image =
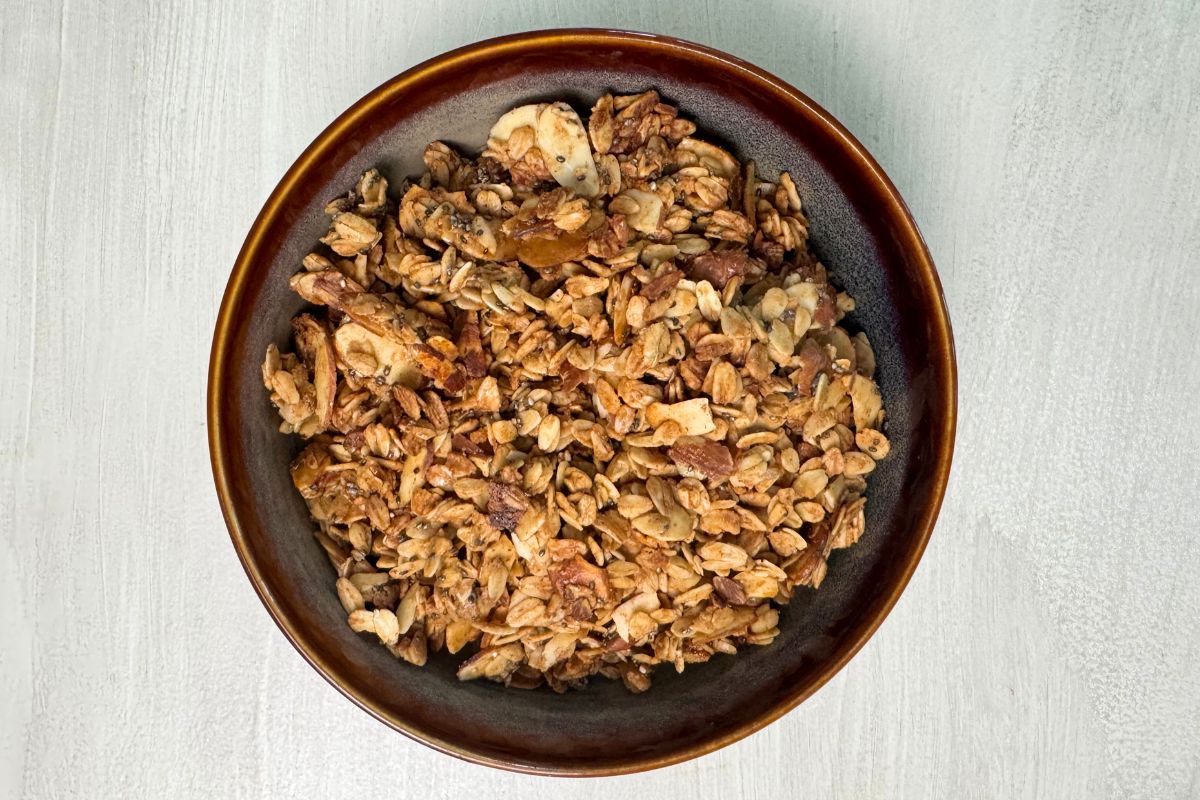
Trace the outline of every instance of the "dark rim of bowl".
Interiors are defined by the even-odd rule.
[[[348,699],[386,725],[431,748],[474,763],[532,774],[567,776],[595,776],[634,773],[679,763],[714,751],[754,733],[798,706],[844,667],[879,627],[906,587],[926,547],[942,503],[952,460],[957,410],[957,375],[952,333],[940,282],[926,245],[899,192],[872,156],[835,118],[804,94],[756,66],[717,50],[668,36],[619,30],[582,28],[543,30],[498,37],[457,48],[412,67],[368,93],[330,124],[305,150],[278,183],[255,220],[240,251],[223,296],[212,343],[208,378],[207,415],[210,456],[219,501],[236,552],[262,603],[291,644],[311,666]],[[699,744],[649,757],[633,757],[621,763],[581,768],[561,761],[532,763],[498,759],[435,736],[344,686],[335,668],[304,648],[290,619],[285,617],[256,563],[248,556],[246,539],[230,483],[234,468],[220,416],[230,355],[231,331],[239,323],[234,314],[261,253],[272,245],[262,237],[280,212],[283,198],[298,190],[313,165],[321,161],[346,133],[383,103],[414,84],[436,78],[440,70],[484,57],[516,54],[544,48],[596,43],[671,52],[694,60],[700,66],[721,68],[767,90],[834,136],[866,173],[901,225],[901,248],[917,263],[924,285],[935,348],[929,355],[940,378],[940,405],[948,411],[943,422],[932,496],[916,527],[915,538],[898,578],[873,616],[854,636],[843,641],[835,657],[815,680],[799,686],[787,700],[737,728],[721,731]]]

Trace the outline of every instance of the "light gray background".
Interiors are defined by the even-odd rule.
[[[1194,2],[770,2],[377,2],[366,4],[46,1],[0,0],[0,216],[6,227],[0,400],[0,797],[518,797],[529,798],[1200,797],[1200,571],[1197,400],[1200,374],[1200,10]],[[502,774],[440,756],[378,725],[326,685],[286,643],[254,596],[224,531],[209,474],[204,421],[205,364],[218,302],[242,236],[281,173],[327,123],[358,97],[404,68],[451,47],[507,31],[591,23],[670,33],[730,51],[782,76],[832,111],[876,156],[905,195],[939,265],[958,342],[961,414],[955,469],[938,529],[912,584],[875,639],[818,695],[765,731],[702,760],[641,776],[574,783]]]

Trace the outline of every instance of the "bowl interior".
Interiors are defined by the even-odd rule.
[[[443,58],[435,67],[420,67],[385,86],[338,121],[293,168],[256,225],[229,290],[216,343],[212,413],[214,458],[234,539],[267,605],[300,650],[340,688],[378,716],[435,746],[473,759],[517,768],[570,772],[611,771],[674,761],[737,738],[808,695],[848,659],[891,606],[920,554],[941,497],[953,414],[952,376],[940,295],[914,228],[875,166],[812,106],[729,58],[641,37],[594,36],[528,38]],[[847,326],[866,331],[875,347],[893,454],[870,477],[866,534],[857,546],[834,554],[825,583],[815,592],[802,590],[782,615],[781,634],[774,644],[689,667],[683,675],[660,669],[649,694],[633,695],[605,679],[572,694],[509,690],[487,682],[459,683],[453,674],[460,657],[433,656],[425,668],[413,668],[349,629],[333,590],[333,572],[314,540],[304,504],[289,482],[288,465],[299,443],[277,432],[278,419],[261,384],[259,366],[267,343],[287,344],[290,318],[304,306],[286,283],[326,228],[323,204],[348,188],[365,168],[378,165],[393,183],[421,171],[424,144],[438,138],[470,152],[482,146],[491,122],[514,105],[567,97],[582,114],[604,91],[635,92],[653,87],[699,125],[701,133],[756,161],[763,176],[790,169],[807,209],[815,251],[859,304]]]

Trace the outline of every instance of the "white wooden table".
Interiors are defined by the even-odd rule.
[[[742,3],[695,0],[597,4],[583,1],[330,3],[3,1],[0,25],[0,216],[7,230],[0,393],[0,798],[449,797],[696,798],[1169,798],[1200,797],[1200,427],[1200,10],[1192,0],[958,3],[954,0]],[[400,70],[450,47],[509,31],[590,23],[670,33],[740,54],[794,83],[839,117],[870,148],[904,193],[939,265],[958,341],[961,412],[955,471],[940,523],[920,569],[892,616],[857,658],[811,700],[766,731],[699,761],[637,777],[569,783],[487,771],[434,753],[377,724],[326,685],[285,642],[255,598],[224,531],[209,474],[203,409],[208,345],[219,299],[242,236],[278,177],[323,126],[358,97]]]

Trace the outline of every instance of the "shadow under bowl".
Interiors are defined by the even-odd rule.
[[[221,306],[211,353],[208,402],[209,445],[218,494],[233,543],[262,602],[301,655],[342,693],[387,725],[438,750],[482,764],[541,774],[590,775],[632,772],[683,761],[736,741],[793,709],[838,671],[868,639],[895,603],[925,548],[939,509],[951,462],[956,410],[955,363],[949,322],[934,266],[914,222],[895,188],[872,157],[835,119],[801,93],[758,68],[715,50],[665,37],[607,30],[561,30],[516,35],[474,44],[416,66],[369,93],[327,128],[288,171],[259,214],[238,257]],[[287,282],[327,227],[324,204],[350,187],[364,169],[377,165],[393,183],[422,171],[421,153],[428,142],[439,138],[470,152],[482,146],[492,121],[514,106],[538,100],[567,99],[583,112],[603,92],[632,93],[655,87],[709,138],[758,163],[760,176],[790,170],[810,218],[813,249],[858,304],[846,325],[867,333],[876,351],[893,452],[869,478],[866,534],[855,547],[835,553],[820,591],[801,590],[782,614],[780,635],[774,644],[691,666],[682,674],[660,669],[648,694],[631,695],[620,684],[597,678],[584,692],[512,691],[486,681],[461,683],[454,676],[459,657],[435,654],[423,669],[407,665],[347,627],[327,559],[310,534],[313,526],[287,472],[298,442],[277,432],[278,418],[261,384],[260,363],[268,343],[286,344],[290,319],[305,306]]]

